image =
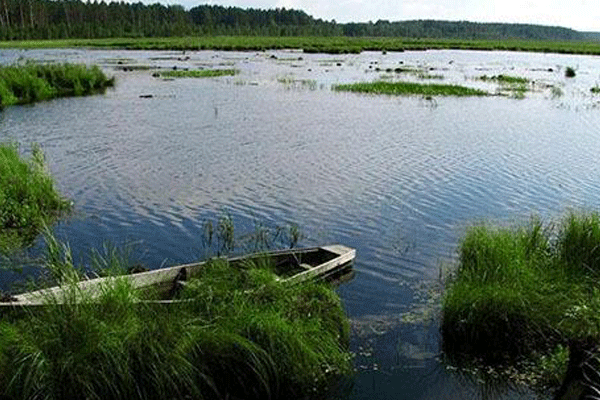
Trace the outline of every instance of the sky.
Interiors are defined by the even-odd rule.
[[[179,4],[188,9],[201,4],[208,4],[239,7],[268,9],[281,7],[299,9],[316,18],[341,22],[375,22],[380,19],[395,21],[418,19],[430,19],[460,21],[488,22],[526,23],[566,27],[581,31],[600,31],[600,3],[596,0],[390,0],[230,0],[129,0],[133,2],[141,1],[147,4],[159,3],[164,4]]]

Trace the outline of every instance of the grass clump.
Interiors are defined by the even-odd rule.
[[[597,86],[592,87],[590,90],[591,93],[594,94],[600,94],[600,86],[596,85]]]
[[[16,145],[3,143],[0,147],[0,252],[5,252],[22,246],[32,241],[39,232],[42,227],[50,223],[63,212],[68,211],[71,207],[71,203],[60,195],[56,189],[54,181],[47,171],[44,155],[39,146],[33,146],[31,157],[25,160],[21,155]]]
[[[233,69],[215,69],[213,70],[172,70],[158,73],[160,77],[171,78],[204,78],[226,76],[232,76],[237,75],[240,71]]]
[[[597,213],[587,214],[570,213],[556,226],[545,226],[535,219],[528,227],[511,228],[499,228],[487,226],[477,226],[468,231],[460,246],[458,268],[448,284],[443,300],[442,336],[444,350],[451,358],[477,360],[487,365],[507,366],[515,362],[535,366],[534,373],[551,376],[564,369],[566,357],[558,357],[562,362],[556,362],[555,353],[562,354],[568,343],[575,341],[587,341],[600,342],[600,286],[597,281],[600,276],[600,217]]]
[[[435,96],[485,96],[489,94],[482,90],[455,85],[443,84],[430,84],[403,82],[395,82],[375,81],[377,82],[333,85],[332,89],[336,91],[348,91],[352,92],[376,94],[399,95],[409,96],[412,95]]]
[[[58,97],[88,95],[101,92],[107,88],[114,85],[114,78],[107,78],[98,66],[88,67],[84,65],[66,64],[57,64],[59,65],[27,63],[27,64],[0,67],[0,107],[18,104],[26,104]]]
[[[501,75],[489,76],[484,75],[478,78],[480,80],[486,82],[497,82],[500,86],[500,93],[506,94],[512,97],[517,99],[521,99],[525,98],[525,94],[530,88],[532,81],[526,78],[500,74]]]
[[[570,78],[572,78],[576,76],[576,72],[574,68],[569,66],[565,70],[565,77]]]
[[[268,259],[233,265],[222,259],[215,259],[207,263],[200,276],[189,279],[178,298],[182,301],[167,305],[144,301],[150,297],[134,290],[128,280],[116,276],[102,289],[100,297],[93,298],[80,291],[71,278],[78,275],[66,246],[58,246],[50,239],[49,275],[69,278],[57,280],[66,288],[67,303],[58,305],[55,298],[48,296],[46,305],[35,311],[5,316],[0,322],[0,394],[13,399],[37,398],[42,395],[48,399],[78,398],[101,399],[239,399],[321,398],[338,376],[350,373],[352,365],[347,349],[349,329],[339,298],[328,285],[313,283],[288,286],[275,278]],[[127,269],[121,258],[111,253],[100,262],[111,271]]]

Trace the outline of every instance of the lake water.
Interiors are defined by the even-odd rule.
[[[600,205],[600,99],[589,92],[600,80],[600,60],[596,57],[496,52],[438,51],[333,56],[286,51],[258,52],[159,52],[68,50],[1,50],[0,63],[26,59],[96,63],[118,78],[116,88],[98,96],[55,100],[30,106],[6,108],[0,115],[0,139],[19,142],[25,149],[34,141],[42,145],[61,192],[75,202],[75,215],[55,226],[59,236],[68,240],[77,258],[107,242],[132,248],[135,260],[151,267],[194,261],[203,256],[202,235],[204,223],[230,214],[240,235],[254,231],[256,226],[271,228],[297,223],[304,236],[300,245],[340,243],[357,248],[356,278],[338,289],[353,326],[352,350],[356,353],[357,374],[346,399],[382,399],[533,398],[526,390],[494,390],[457,375],[439,361],[439,276],[455,259],[456,247],[467,226],[483,221],[505,224],[525,222],[534,214],[547,221],[557,218],[570,209],[597,210]],[[524,100],[498,96],[482,98],[437,98],[372,96],[331,91],[331,84],[380,79],[423,81],[415,74],[395,74],[398,66],[444,77],[431,82],[454,83],[496,91],[499,85],[475,78],[503,74],[528,77],[536,82]],[[136,67],[159,68],[239,68],[238,76],[206,79],[163,80],[152,77],[152,72]],[[576,68],[577,76],[569,80],[563,76],[567,65]],[[2,271],[2,288],[15,278]]]

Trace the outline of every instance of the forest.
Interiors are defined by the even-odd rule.
[[[375,22],[342,24],[314,18],[303,11],[281,8],[267,10],[211,5],[200,5],[187,10],[179,5],[170,5],[117,2],[70,0],[0,0],[0,40],[84,39],[128,37],[169,37],[203,35],[300,36],[394,37],[503,40],[508,39],[570,41],[590,40],[591,35],[566,28],[521,24],[483,23],[424,20],[393,22],[381,20]]]

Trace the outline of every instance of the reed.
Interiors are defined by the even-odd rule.
[[[482,90],[455,85],[443,84],[430,84],[403,82],[393,82],[377,81],[369,83],[361,83],[334,85],[332,89],[336,91],[346,91],[371,94],[400,95],[408,96],[412,95],[433,96],[485,96],[489,94]]]
[[[597,282],[600,265],[600,216],[594,213],[588,214],[570,213],[556,225],[544,225],[536,219],[527,226],[515,228],[501,228],[482,225],[470,229],[460,245],[458,268],[448,283],[443,299],[442,337],[444,350],[452,358],[482,359],[487,365],[502,365],[524,361],[530,364],[543,365],[540,360],[549,359],[559,346],[565,347],[568,342],[574,340],[600,341],[600,287]],[[537,371],[541,374],[553,374],[547,365]]]
[[[96,66],[88,67],[84,65],[64,64],[42,64],[28,63],[26,64],[0,67],[0,107],[18,104],[26,104],[58,97],[88,95],[101,92],[114,85],[114,78],[109,78]]]
[[[23,158],[15,144],[0,144],[0,252],[6,252],[20,247],[32,241],[44,225],[50,224],[54,219],[71,208],[71,203],[58,193],[54,180],[48,173],[43,152],[39,146],[33,146],[30,159]]]
[[[339,298],[331,288],[322,284],[284,285],[270,270],[269,258],[255,262],[247,262],[234,266],[221,259],[210,260],[200,276],[189,280],[179,298],[184,301],[168,305],[139,301],[149,298],[132,289],[126,281],[116,276],[103,288],[100,298],[89,298],[67,279],[60,281],[69,289],[66,304],[58,305],[56,299],[49,296],[46,305],[34,312],[8,316],[0,320],[0,394],[13,399],[35,399],[42,395],[47,399],[78,398],[101,399],[215,399],[238,398],[250,399],[321,398],[336,379],[351,372],[351,358],[347,350],[349,329]],[[68,246],[52,243],[46,259],[63,266],[52,266],[49,271],[72,271],[68,276],[78,276]],[[111,250],[100,258],[99,264],[111,271],[126,270],[129,265],[122,265],[124,259]]]

